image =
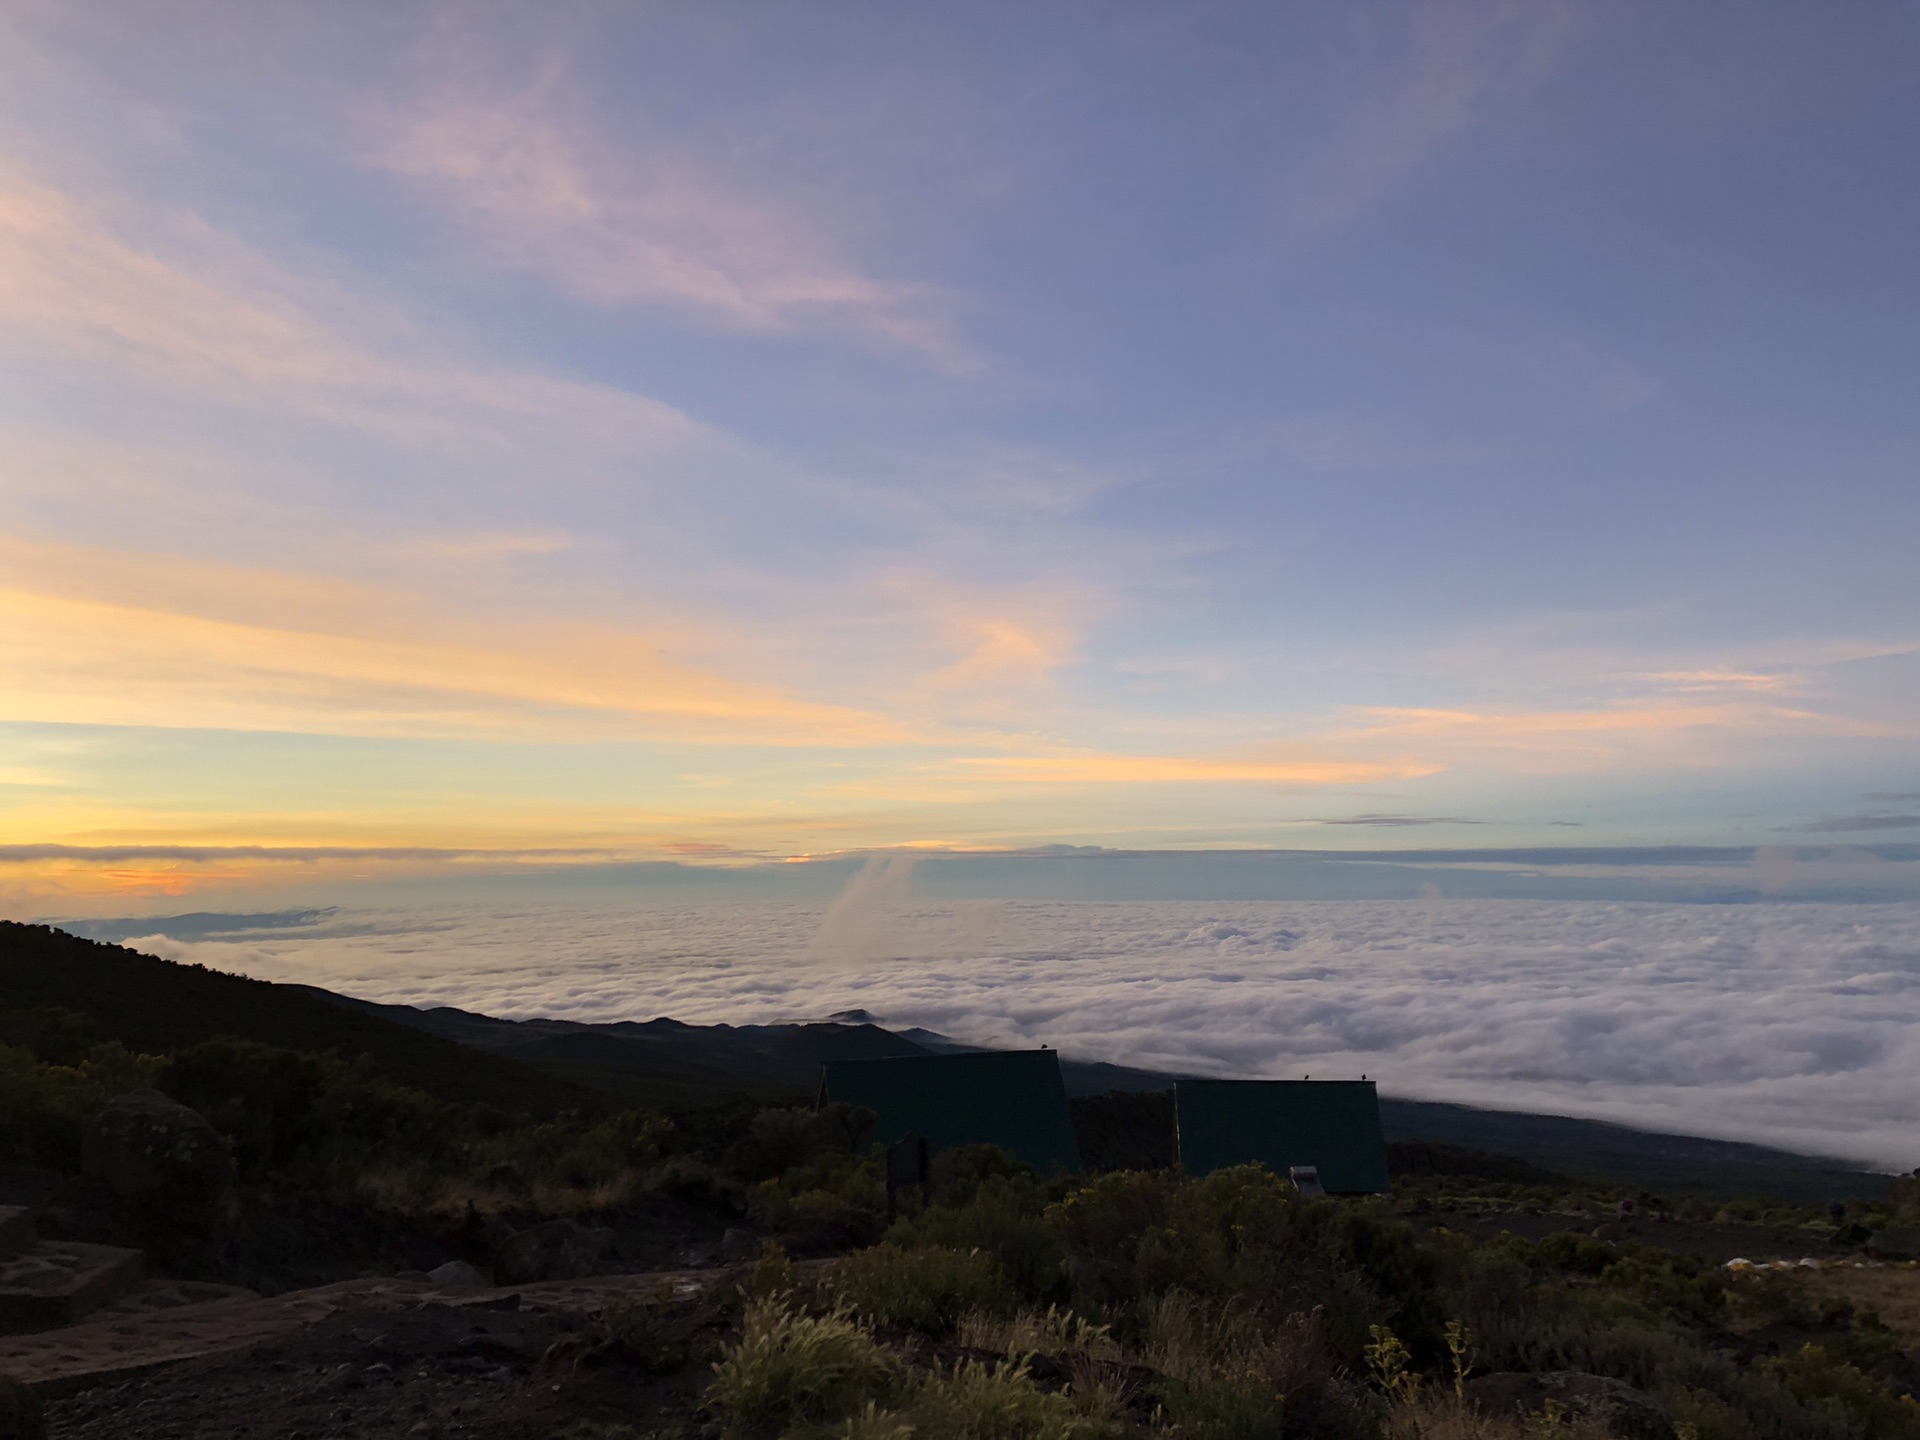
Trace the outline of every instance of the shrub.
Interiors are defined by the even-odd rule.
[[[874,1121],[873,1111],[838,1102],[818,1108],[766,1108],[753,1115],[746,1135],[727,1149],[722,1167],[742,1179],[754,1183],[777,1178],[797,1166],[827,1158],[852,1158]]]
[[[1025,1363],[1011,1361],[992,1366],[966,1360],[948,1372],[929,1375],[915,1384],[904,1416],[916,1440],[1103,1440],[1121,1433],[1110,1398],[1100,1393],[1044,1392],[1035,1385]]]
[[[895,1366],[866,1330],[841,1313],[810,1317],[779,1298],[752,1302],[744,1314],[741,1339],[714,1367],[715,1377],[709,1396],[732,1425],[781,1427],[846,1418],[868,1401],[884,1398],[895,1381]]]
[[[898,1221],[888,1237],[903,1248],[930,1245],[960,1250],[981,1250],[993,1255],[1015,1290],[1029,1303],[1065,1300],[1064,1251],[1045,1217],[1049,1203],[1046,1188],[1030,1167],[1020,1164],[993,1147],[979,1146],[942,1154],[936,1161],[935,1203],[919,1214]],[[945,1166],[950,1157],[962,1157],[957,1165]]]
[[[24,1048],[0,1044],[0,1158],[70,1170],[78,1170],[83,1137],[95,1116],[114,1096],[153,1085],[162,1062],[154,1057],[132,1055],[115,1041],[97,1045],[78,1065],[45,1064]]]
[[[956,1328],[956,1340],[965,1348],[999,1352],[1012,1359],[1039,1354],[1085,1360],[1095,1364],[1119,1361],[1123,1355],[1107,1326],[1089,1323],[1070,1312],[1051,1306],[1044,1312],[1022,1311],[1010,1316],[997,1316],[976,1310],[963,1316]]]
[[[214,1039],[174,1053],[158,1076],[159,1089],[202,1113],[232,1141],[243,1178],[292,1171],[355,1170],[387,1155],[430,1160],[457,1134],[454,1108],[439,1105],[424,1093],[393,1084],[379,1076],[365,1057],[349,1064],[333,1055],[300,1052],[240,1039]]]
[[[1423,1330],[1432,1317],[1430,1260],[1406,1229],[1381,1217],[1346,1220],[1348,1207],[1332,1201],[1302,1201],[1292,1187],[1261,1166],[1241,1166],[1187,1182],[1166,1173],[1105,1175],[1050,1209],[1047,1216],[1062,1244],[1075,1308],[1121,1326],[1138,1325],[1146,1307],[1174,1291],[1189,1294],[1215,1307],[1237,1303],[1272,1318],[1318,1308],[1329,1343],[1356,1367],[1369,1325],[1412,1312]],[[1367,1269],[1397,1288],[1384,1294],[1368,1281]]]
[[[996,1259],[985,1252],[932,1247],[908,1251],[885,1243],[846,1258],[835,1271],[835,1288],[842,1301],[878,1323],[918,1330],[934,1336],[950,1333],[962,1315],[972,1310],[1004,1315],[1013,1309],[1013,1293]]]
[[[932,1161],[932,1199],[934,1204],[955,1209],[963,1208],[971,1202],[983,1186],[991,1181],[1033,1180],[1037,1173],[1002,1147],[988,1144],[971,1144],[951,1147],[937,1152]]]
[[[799,1284],[799,1277],[785,1249],[775,1240],[769,1239],[764,1241],[753,1268],[744,1284],[745,1293],[753,1296],[770,1298],[793,1295]]]
[[[1243,1301],[1213,1309],[1190,1296],[1174,1291],[1146,1310],[1144,1359],[1165,1378],[1160,1393],[1169,1417],[1199,1436],[1294,1435],[1328,1437],[1374,1436],[1373,1405],[1359,1385],[1343,1370],[1327,1344],[1319,1311],[1296,1312],[1273,1324]],[[1274,1428],[1284,1416],[1286,1430]]]
[[[1382,1319],[1389,1320],[1422,1364],[1435,1362],[1444,1351],[1442,1310],[1437,1290],[1439,1267],[1436,1255],[1406,1222],[1393,1218],[1376,1204],[1320,1204],[1302,1207],[1302,1223],[1314,1241],[1320,1262],[1333,1275],[1343,1275],[1359,1282],[1354,1288],[1380,1298]],[[1332,1285],[1321,1299],[1334,1319],[1333,1301],[1342,1297],[1340,1286]],[[1338,1318],[1349,1326],[1359,1318],[1352,1306],[1342,1306]]]
[[[1896,1398],[1856,1367],[1831,1355],[1824,1346],[1805,1344],[1795,1353],[1762,1362],[1778,1376],[1793,1396],[1811,1409],[1842,1407],[1859,1434],[1874,1440],[1903,1440],[1920,1436],[1920,1406],[1910,1394]]]
[[[1210,1440],[1265,1440],[1282,1435],[1287,1408],[1285,1394],[1274,1391],[1261,1376],[1254,1374],[1234,1378],[1208,1377],[1168,1382],[1162,1393],[1165,1413],[1181,1433],[1206,1437]]]

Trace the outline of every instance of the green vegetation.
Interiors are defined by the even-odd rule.
[[[896,1377],[896,1363],[867,1330],[843,1314],[809,1315],[777,1297],[750,1304],[745,1314],[739,1340],[715,1367],[712,1401],[738,1426],[786,1429],[800,1423],[826,1421],[850,1415],[889,1391]]]
[[[990,1149],[943,1154],[932,1205],[897,1222],[879,1245],[838,1262],[810,1312],[792,1292],[750,1313],[746,1335],[728,1355],[710,1403],[737,1433],[813,1435],[1038,1435],[1440,1437],[1607,1434],[1601,1419],[1555,1400],[1564,1423],[1545,1431],[1473,1408],[1482,1375],[1574,1371],[1624,1382],[1696,1440],[1902,1440],[1920,1435],[1914,1359],[1873,1315],[1832,1301],[1815,1304],[1791,1275],[1735,1275],[1679,1251],[1563,1229],[1531,1240],[1506,1232],[1479,1239],[1419,1220],[1423,1185],[1445,1184],[1494,1205],[1556,1204],[1575,1218],[1597,1197],[1541,1185],[1430,1174],[1377,1201],[1305,1200],[1269,1171],[1249,1166],[1195,1179],[1142,1171],[1049,1185]],[[806,1346],[829,1345],[833,1364],[804,1382]],[[771,1393],[760,1372],[806,1402],[741,1398]]]
[[[998,1259],[987,1251],[929,1247],[908,1250],[892,1244],[882,1244],[849,1256],[835,1269],[836,1290],[853,1310],[885,1326],[916,1330],[936,1336],[952,1333],[962,1316],[976,1312],[1000,1315],[1013,1309],[1013,1290]]]

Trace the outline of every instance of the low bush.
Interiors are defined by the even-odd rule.
[[[856,1155],[875,1118],[871,1110],[837,1102],[817,1108],[779,1107],[763,1109],[753,1116],[746,1135],[727,1149],[722,1160],[723,1168],[750,1184],[779,1178],[796,1167],[825,1160],[829,1168]]]
[[[1920,1405],[1911,1394],[1895,1397],[1857,1367],[1833,1355],[1823,1345],[1805,1344],[1793,1353],[1763,1361],[1764,1368],[1779,1378],[1794,1398],[1809,1409],[1843,1412],[1853,1433],[1871,1440],[1909,1440],[1920,1435]]]
[[[1211,1440],[1266,1440],[1286,1433],[1287,1397],[1271,1387],[1258,1373],[1235,1377],[1210,1376],[1168,1382],[1162,1392],[1164,1414],[1182,1434],[1204,1435]]]
[[[843,1314],[809,1316],[781,1298],[755,1301],[744,1311],[741,1338],[714,1367],[715,1379],[708,1396],[734,1433],[755,1427],[787,1427],[846,1419],[870,1402],[885,1400],[898,1381],[898,1368],[867,1330]]]
[[[1022,1301],[1035,1305],[1063,1301],[1067,1298],[1063,1249],[1046,1216],[1052,1197],[1048,1188],[1030,1168],[993,1146],[972,1146],[944,1153],[935,1160],[934,1202],[919,1213],[898,1221],[888,1237],[903,1249],[929,1245],[960,1250],[981,1250],[993,1256]]]
[[[114,1041],[97,1045],[74,1065],[47,1063],[25,1048],[0,1043],[0,1161],[34,1164],[70,1171],[78,1169],[83,1138],[95,1116],[114,1096],[153,1085],[163,1063],[159,1058],[132,1054]]]
[[[1007,1315],[1013,1310],[1014,1294],[996,1259],[985,1252],[932,1247],[909,1250],[884,1243],[848,1257],[838,1265],[834,1277],[835,1292],[843,1302],[874,1322],[940,1336],[951,1333],[962,1316],[973,1311]]]
[[[968,1359],[949,1370],[921,1377],[912,1388],[901,1416],[915,1440],[1107,1440],[1125,1433],[1111,1397],[1097,1391],[1044,1391],[1037,1386],[1024,1362],[1007,1361],[991,1365]]]

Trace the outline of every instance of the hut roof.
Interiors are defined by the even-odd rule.
[[[891,1144],[911,1132],[923,1134],[935,1150],[966,1144],[995,1144],[1042,1171],[1080,1171],[1081,1161],[1055,1050],[1034,1050],[831,1061],[822,1066],[822,1101],[843,1101],[872,1108],[878,1116],[874,1139]]]
[[[1371,1081],[1270,1081],[1180,1080],[1174,1090],[1180,1161],[1189,1174],[1201,1175],[1229,1165],[1262,1162],[1284,1177],[1295,1166],[1316,1166],[1322,1186],[1335,1193],[1376,1193],[1388,1189],[1387,1163],[1376,1088]]]

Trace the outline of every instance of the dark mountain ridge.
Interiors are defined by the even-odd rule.
[[[60,1027],[78,1057],[90,1043],[115,1039],[133,1051],[156,1053],[175,1051],[219,1037],[237,1037],[291,1050],[336,1052],[346,1059],[366,1055],[387,1078],[451,1101],[540,1114],[593,1102],[594,1097],[553,1076],[349,1006],[329,1002],[307,987],[281,985],[158,958],[46,927],[0,921],[0,1043],[32,1043],[51,1026]]]

